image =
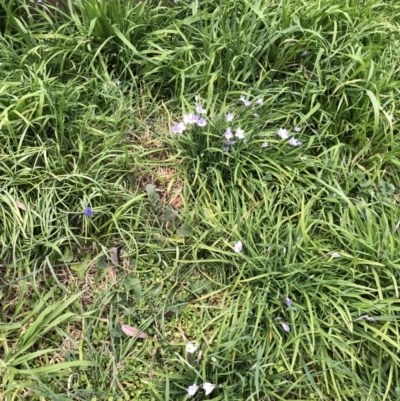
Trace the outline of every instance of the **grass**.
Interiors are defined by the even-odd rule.
[[[400,84],[400,7],[394,2],[362,0],[264,1],[143,2],[86,0],[66,1],[56,10],[47,1],[0,0],[0,142],[0,298],[2,304],[0,330],[0,400],[117,400],[188,400],[188,386],[207,382],[217,385],[208,396],[199,388],[194,400],[398,400],[400,396],[399,367],[399,228]],[[170,131],[185,113],[195,113],[196,101],[206,108],[206,127],[188,126],[182,135]],[[228,127],[244,129],[245,141],[238,139],[226,152],[223,135]],[[148,334],[147,339],[127,336],[121,329],[122,322]],[[303,143],[293,147],[276,134],[283,127]],[[185,351],[188,340],[198,347],[193,354]],[[237,241],[243,242],[243,252],[233,252]],[[248,108],[239,99],[242,95],[253,103]],[[83,215],[86,207],[93,209],[93,217]],[[227,112],[235,114],[232,122],[225,121]]]

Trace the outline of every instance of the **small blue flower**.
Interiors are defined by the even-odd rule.
[[[84,215],[90,218],[93,216],[93,209],[90,207],[86,207],[84,210]]]

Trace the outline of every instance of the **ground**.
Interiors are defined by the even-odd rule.
[[[47,1],[0,0],[0,273],[1,322],[0,329],[0,399],[11,400],[219,400],[398,400],[400,396],[399,367],[399,285],[400,253],[399,172],[400,4],[364,0],[202,1],[125,2],[92,0],[66,1],[56,10]]]

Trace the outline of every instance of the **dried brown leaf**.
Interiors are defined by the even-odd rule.
[[[184,206],[183,201],[180,195],[178,195],[169,203],[173,206],[177,208],[182,208]]]
[[[141,339],[149,338],[147,337],[149,336],[145,333],[140,331],[134,327],[128,325],[122,324],[121,323],[121,328],[124,333],[129,336],[133,336],[132,337],[136,336]]]
[[[28,209],[34,209],[34,205],[30,205],[26,206],[24,203],[17,201],[15,201],[16,206],[20,209],[26,211]]]
[[[118,248],[116,247],[112,248],[111,247],[109,254],[110,252],[110,259],[113,264],[118,266],[119,264],[118,252]]]

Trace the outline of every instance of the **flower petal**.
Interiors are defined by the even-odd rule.
[[[205,395],[209,395],[214,389],[216,386],[217,385],[207,382],[206,382],[202,384],[202,387],[205,392]]]
[[[198,385],[194,384],[190,386],[189,386],[187,390],[187,391],[190,396],[194,396],[196,393],[199,387]]]

